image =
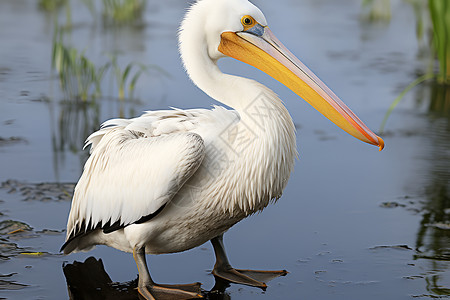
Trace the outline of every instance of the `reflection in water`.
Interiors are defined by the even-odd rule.
[[[129,99],[126,101],[121,101],[117,99],[112,99],[98,98],[94,100],[90,99],[86,102],[65,100],[58,102],[52,100],[48,100],[49,113],[51,118],[50,123],[51,129],[52,146],[54,157],[54,171],[57,179],[59,177],[59,173],[65,163],[65,159],[68,152],[79,157],[81,168],[87,158],[87,151],[82,151],[84,143],[88,136],[99,129],[100,124],[106,120],[112,118],[129,118],[137,115],[137,107],[141,107],[142,103],[136,99]]]
[[[65,102],[61,103],[61,109],[58,120],[58,131],[56,135],[53,135],[53,146],[56,152],[62,152],[67,149],[75,153],[80,150],[80,141],[84,141],[88,135],[98,128],[99,122],[99,105],[94,102],[85,103],[76,101],[74,102]]]
[[[133,300],[140,298],[137,291],[137,279],[128,282],[120,283],[113,282],[105,270],[101,259],[98,260],[93,257],[89,257],[82,263],[76,261],[71,264],[64,264],[63,269],[66,280],[70,300],[91,299],[98,299]],[[230,285],[226,281],[216,278],[215,286],[209,291],[203,291],[202,294],[206,299],[213,300],[230,300],[231,298],[225,291]]]
[[[429,108],[429,112],[436,113],[442,116],[450,117],[450,85],[441,84],[434,82],[431,87],[431,91]]]
[[[71,153],[78,154],[82,148],[85,140],[91,133],[98,129],[100,122],[100,108],[98,103],[93,101],[81,102],[83,101],[63,101],[56,107],[57,111],[55,113],[55,103],[50,102],[49,106],[51,118],[51,125],[52,147],[54,155],[54,170],[57,178],[59,178],[59,173],[60,165],[64,163],[66,151],[69,150]],[[82,155],[80,162],[82,165],[86,158]]]
[[[429,168],[426,172],[423,190],[418,192],[423,195],[422,203],[419,204],[423,215],[419,230],[417,234],[416,247],[420,252],[414,257],[417,259],[430,259],[431,269],[431,274],[425,278],[426,282],[427,290],[436,295],[450,295],[450,291],[449,287],[443,287],[444,282],[449,278],[442,278],[445,274],[446,269],[448,269],[450,258],[450,144],[450,87],[439,84],[434,84],[429,86],[430,98],[428,107],[429,117],[429,127],[425,130],[429,145],[426,149],[426,160],[429,164]],[[420,89],[418,97],[423,99],[423,89]]]
[[[113,283],[111,279],[104,269],[103,264],[101,260],[97,260],[90,256],[84,263],[76,262],[69,264],[63,266],[63,270],[66,280],[68,288],[69,298],[73,300],[78,299],[115,299],[119,300],[132,299],[138,299],[138,294],[136,289],[137,285],[137,280],[124,283]]]

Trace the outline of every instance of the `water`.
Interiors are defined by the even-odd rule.
[[[426,84],[409,93],[388,121],[385,135],[386,149],[379,153],[376,148],[364,144],[343,133],[285,87],[257,70],[226,58],[220,64],[223,71],[254,78],[275,90],[285,102],[298,128],[298,144],[300,157],[283,196],[278,203],[236,225],[225,236],[225,244],[234,267],[261,269],[287,269],[290,273],[269,283],[267,291],[236,285],[227,288],[221,299],[422,299],[450,297],[450,241],[449,228],[450,129],[448,114],[434,108],[436,88]],[[86,154],[80,150],[86,135],[97,127],[99,122],[120,115],[131,117],[147,109],[207,107],[215,103],[189,82],[179,62],[177,51],[176,29],[188,4],[179,1],[149,2],[143,16],[143,25],[113,30],[104,28],[99,20],[95,21],[83,5],[73,5],[71,41],[90,58],[99,63],[105,60],[104,51],[120,50],[119,61],[124,62],[136,61],[161,66],[171,77],[154,72],[141,78],[136,88],[136,100],[122,104],[110,95],[116,95],[114,83],[106,80],[104,94],[96,106],[77,106],[66,102],[51,68],[52,15],[38,10],[36,2],[16,0],[0,2],[0,138],[0,222],[7,220],[21,221],[32,227],[32,231],[2,232],[0,227],[0,299],[68,299],[63,265],[85,260],[91,256],[102,259],[106,271],[114,282],[127,282],[136,279],[137,271],[132,256],[103,246],[87,253],[62,256],[58,252],[63,241],[73,185],[79,177]],[[423,67],[414,31],[414,14],[409,4],[393,0],[391,22],[368,24],[360,20],[360,1],[305,0],[301,2],[282,0],[276,2],[262,1],[256,2],[265,13],[273,32],[356,112],[370,128],[376,130],[391,102],[407,84],[414,80],[416,71]],[[178,254],[149,257],[150,269],[156,281],[165,283],[202,282],[205,290],[211,290],[215,283],[210,271],[214,262],[212,247],[206,244],[196,249]]]

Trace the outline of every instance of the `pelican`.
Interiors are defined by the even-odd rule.
[[[222,73],[216,64],[220,58],[231,57],[258,68],[285,85],[346,132],[367,143],[383,148],[384,141],[372,132],[331,90],[288,50],[272,33],[262,12],[247,0],[199,0],[190,7],[181,24],[179,34],[179,49],[186,72],[195,85],[212,98],[233,109],[217,106],[207,109],[148,111],[139,117],[131,119],[114,119],[106,121],[99,130],[88,137],[85,146],[91,146],[90,155],[75,189],[67,226],[67,237],[62,249],[65,254],[92,249],[96,245],[106,245],[133,254],[139,273],[138,292],[147,299],[179,299],[200,298],[198,285],[160,285],[152,280],[146,262],[146,254],[159,254],[181,252],[211,241],[216,258],[213,274],[230,282],[264,288],[269,279],[285,274],[285,271],[257,271],[233,269],[227,257],[223,242],[223,234],[231,227],[246,217],[264,209],[268,204],[279,199],[287,183],[297,155],[294,124],[286,108],[274,92],[254,80]]]

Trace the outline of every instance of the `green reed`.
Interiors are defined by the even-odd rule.
[[[109,55],[109,61],[100,66],[96,66],[93,62],[86,57],[83,52],[79,52],[76,48],[65,46],[62,41],[61,32],[56,32],[53,44],[52,57],[52,68],[57,72],[61,88],[68,99],[79,99],[85,102],[90,98],[94,99],[102,94],[101,89],[102,82],[109,69],[116,82],[118,90],[118,99],[122,100],[126,99],[132,99],[136,85],[142,74],[151,68],[156,70],[163,75],[169,76],[165,71],[156,66],[149,66],[142,64],[133,62],[129,63],[123,68],[119,65],[116,55]]]
[[[114,23],[125,23],[132,22],[141,18],[146,2],[146,0],[102,0],[103,8],[103,16],[105,20],[110,20]]]
[[[67,0],[39,0],[38,3],[38,7],[43,10],[47,12],[53,12],[57,10],[67,3]]]
[[[417,78],[404,89],[394,100],[386,113],[381,125],[380,130],[382,132],[389,116],[398,104],[410,90],[426,81],[434,80],[430,86],[431,92],[429,111],[445,115],[450,114],[450,1],[436,0],[428,0],[428,3],[421,0],[407,0],[413,7],[417,19],[416,32],[419,43],[427,31],[431,33],[431,56],[432,62],[431,67],[426,70],[425,74]],[[424,25],[428,16],[430,20],[430,28],[427,30]],[[427,8],[429,14],[422,14],[423,8]],[[438,63],[437,72],[434,67]]]
[[[132,99],[135,88],[138,80],[143,73],[148,73],[151,69],[155,71],[160,75],[167,77],[170,77],[170,74],[163,69],[155,65],[146,65],[141,63],[133,62],[128,63],[123,69],[121,68],[116,55],[109,55],[110,60],[107,64],[112,67],[112,74],[116,81],[117,86],[118,90],[118,98],[123,101],[125,98],[126,91],[128,91],[127,99]]]
[[[131,72],[135,63],[130,63],[122,70],[120,66],[117,61],[117,57],[118,56],[114,55],[110,57],[110,61],[113,71],[114,77],[115,77],[118,89],[118,97],[120,100],[124,100],[125,96],[126,83],[129,77],[132,73]],[[141,68],[140,70],[136,71],[129,84],[129,89],[128,87],[129,92],[128,98],[132,98],[132,94],[133,94],[136,83],[138,79],[141,75],[145,68]]]
[[[93,100],[101,94],[102,82],[108,71],[114,79],[117,85],[119,99],[124,100],[125,98],[132,99],[135,88],[137,83],[144,73],[151,69],[158,71],[162,75],[169,76],[165,71],[157,66],[151,65],[146,65],[135,62],[127,63],[123,69],[121,64],[119,64],[116,55],[106,55],[108,59],[105,63],[99,66],[86,56],[84,51],[80,51],[74,47],[68,46],[64,41],[64,37],[65,33],[70,33],[72,29],[71,22],[71,0],[40,0],[39,5],[43,7],[43,10],[52,11],[64,7],[66,11],[66,24],[62,25],[58,23],[58,14],[55,18],[55,30],[53,38],[52,53],[52,69],[56,71],[62,89],[66,97],[70,99],[79,99],[85,102],[90,98]],[[100,4],[103,10],[103,20],[108,22],[112,25],[123,26],[127,22],[134,22],[140,18],[147,0],[104,0],[101,2],[97,2],[93,0],[81,0],[84,5],[88,8],[95,19],[97,15],[96,7]],[[102,57],[102,61],[106,60]]]
[[[362,19],[370,22],[383,21],[388,22],[391,18],[391,7],[390,0],[362,0],[362,6],[363,10]]]
[[[436,78],[439,83],[446,84],[450,84],[450,2],[446,0],[429,0],[428,3],[433,29],[433,38],[432,43],[439,65],[439,69]]]
[[[52,68],[57,72],[61,87],[68,98],[78,98],[86,102],[89,96],[95,97],[101,94],[101,82],[108,67],[107,65],[97,68],[94,63],[85,56],[83,52],[80,52],[75,48],[64,45],[62,36],[63,30],[55,30],[53,41],[52,54]]]

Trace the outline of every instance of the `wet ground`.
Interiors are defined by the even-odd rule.
[[[298,145],[300,157],[283,196],[278,203],[238,224],[224,236],[231,262],[237,267],[260,269],[288,269],[289,275],[270,281],[267,291],[236,285],[218,288],[222,292],[206,294],[210,299],[450,299],[450,132],[449,111],[443,110],[450,97],[438,87],[426,83],[408,93],[389,119],[384,137],[387,146],[381,153],[343,133],[283,86],[255,69],[228,59],[220,63],[224,71],[254,78],[275,90],[285,102],[298,128]],[[124,299],[136,298],[133,288],[137,272],[132,256],[103,246],[90,252],[65,256],[60,254],[73,187],[81,172],[86,153],[80,150],[87,135],[104,120],[122,115],[128,118],[148,109],[206,107],[214,103],[188,81],[180,64],[177,52],[176,29],[188,4],[183,1],[148,1],[141,24],[110,29],[94,19],[83,5],[73,4],[70,41],[95,62],[103,62],[106,52],[119,51],[118,59],[125,63],[135,61],[161,67],[170,77],[154,71],[141,77],[136,87],[135,100],[122,103],[117,100],[113,80],[105,84],[102,97],[93,104],[81,105],[66,99],[51,68],[51,54],[54,14],[39,10],[35,1],[0,1],[0,299],[69,299],[66,280],[78,285],[74,298],[83,290],[83,275],[100,274],[91,279],[120,292]],[[340,96],[372,129],[377,130],[391,102],[427,66],[414,32],[415,18],[411,7],[405,2],[393,1],[391,22],[362,22],[360,0],[280,1],[255,1],[265,13],[273,32]],[[210,272],[214,261],[212,246],[207,244],[185,253],[148,257],[155,280],[166,283],[202,282],[205,291],[212,290],[216,283]],[[78,265],[91,256],[102,260],[104,268],[94,258]]]

